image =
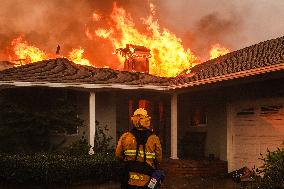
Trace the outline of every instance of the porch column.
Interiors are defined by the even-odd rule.
[[[96,120],[95,111],[96,107],[95,102],[95,92],[90,92],[89,103],[89,122],[90,120],[89,125],[89,144],[91,145],[91,149],[89,153],[90,154],[94,154],[93,147],[94,147],[94,143],[96,127]]]
[[[171,97],[171,159],[178,159],[177,152],[177,94],[173,94]]]

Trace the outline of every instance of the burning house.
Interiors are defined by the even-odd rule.
[[[284,36],[276,39],[269,40],[219,57],[200,64],[192,68],[189,74],[184,74],[169,78],[154,76],[147,73],[148,67],[149,49],[130,45],[118,51],[126,56],[125,65],[126,71],[119,71],[107,68],[97,68],[76,64],[64,58],[45,60],[23,66],[7,69],[0,72],[0,79],[1,91],[23,90],[32,92],[43,91],[57,91],[58,95],[67,93],[76,96],[73,100],[78,106],[86,127],[67,137],[71,140],[81,138],[84,134],[90,144],[94,146],[95,120],[107,125],[110,129],[108,134],[114,138],[113,145],[121,133],[132,128],[129,118],[137,107],[144,107],[149,111],[152,118],[152,127],[160,136],[164,150],[164,157],[173,164],[177,161],[182,162],[183,166],[176,166],[177,175],[186,173],[192,175],[206,175],[229,171],[245,166],[250,167],[260,166],[259,153],[265,153],[267,148],[273,150],[281,145],[284,135],[284,89],[283,85],[284,61]],[[191,167],[200,166],[196,161],[209,159],[214,161],[207,161],[201,170]],[[144,72],[131,72],[135,70]]]

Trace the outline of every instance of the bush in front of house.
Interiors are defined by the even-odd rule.
[[[43,186],[54,185],[69,185],[77,183],[89,181],[94,182],[105,182],[117,179],[119,171],[119,164],[115,159],[113,154],[100,154],[93,155],[79,156],[72,156],[64,154],[44,154],[22,155],[10,155],[4,154],[0,155],[0,180],[2,183],[32,185],[39,185]]]
[[[267,189],[280,189],[284,188],[284,148],[280,149],[278,148],[277,150],[272,152],[268,150],[267,149],[267,153],[265,157],[262,155],[262,159],[264,163],[262,167],[257,169],[256,172],[256,178],[257,184],[256,188]]]

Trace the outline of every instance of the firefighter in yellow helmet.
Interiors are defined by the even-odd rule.
[[[160,141],[157,135],[154,134],[150,129],[150,121],[151,117],[149,117],[146,110],[142,108],[140,108],[135,111],[133,116],[131,117],[134,127],[130,132],[127,132],[122,135],[119,140],[116,148],[115,155],[117,159],[124,161],[126,165],[124,178],[122,182],[121,188],[133,189],[140,188],[148,188],[147,186],[150,180],[150,178],[153,172],[157,167],[157,165],[162,159],[162,149]]]

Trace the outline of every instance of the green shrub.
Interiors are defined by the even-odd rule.
[[[119,167],[119,165],[112,154],[100,154],[84,156],[76,156],[43,154],[25,155],[2,155],[0,157],[0,181],[6,183],[14,184],[35,185],[47,186],[50,185],[68,185],[85,181],[100,182],[104,182],[112,180],[116,180]]]
[[[266,189],[283,189],[284,187],[284,149],[280,149],[278,148],[277,150],[272,152],[268,150],[266,156],[261,155],[264,163],[264,165],[256,170],[257,188]]]
[[[114,150],[114,147],[110,145],[110,143],[113,139],[112,137],[107,134],[107,133],[109,130],[107,125],[104,125],[104,126],[97,121],[96,122],[96,129],[95,136],[94,147],[94,151],[97,153],[106,153]]]
[[[89,154],[90,148],[91,150],[91,145],[89,145],[85,139],[82,139],[78,140],[74,142],[68,147],[65,149],[64,149],[63,153],[67,155],[74,156],[88,156]]]

